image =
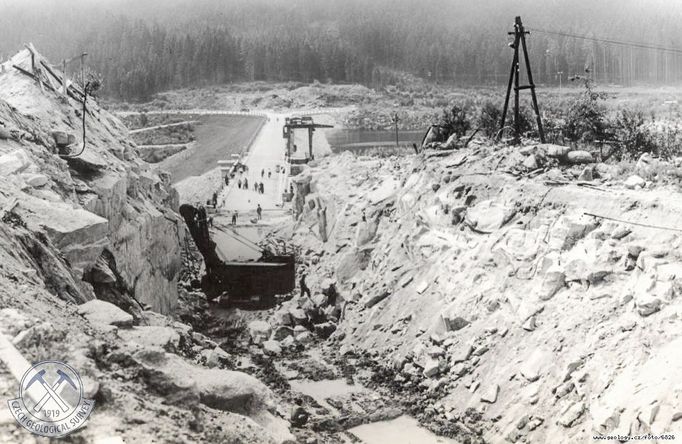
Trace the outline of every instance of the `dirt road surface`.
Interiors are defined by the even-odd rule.
[[[176,156],[171,157],[159,164],[161,168],[171,173],[173,184],[191,176],[199,176],[216,167],[218,160],[228,159],[230,154],[240,152],[245,149],[262,123],[263,117],[255,116],[205,115],[199,118],[201,124],[197,126],[195,131],[196,143],[193,147]]]
[[[246,212],[254,212],[259,203],[264,212],[282,208],[282,196],[287,177],[283,170],[277,171],[277,166],[284,167],[285,141],[282,137],[282,127],[284,120],[284,116],[279,114],[269,114],[268,119],[255,140],[245,160],[248,169],[244,174],[239,174],[231,181],[230,186],[224,189],[219,198],[219,202],[226,202],[222,209],[230,212],[236,210],[241,213]],[[263,183],[264,193],[260,194],[253,188],[256,182]],[[246,179],[248,184],[248,189],[238,189],[238,181]]]

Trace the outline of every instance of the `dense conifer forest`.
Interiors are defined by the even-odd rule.
[[[467,1],[461,0],[161,0],[140,5],[131,0],[73,0],[68,8],[51,0],[0,0],[0,55],[8,57],[30,40],[54,62],[88,52],[88,65],[104,77],[104,94],[128,100],[146,100],[155,92],[182,87],[205,86],[240,81],[356,82],[375,87],[397,82],[405,72],[432,82],[466,85],[504,84],[507,80],[511,56],[508,33],[517,14],[531,31],[528,41],[537,83],[558,84],[577,74],[591,76],[597,83],[632,84],[668,84],[678,82],[682,76],[682,9],[673,2],[661,0],[639,1],[635,0],[565,1],[547,0],[540,9],[528,0],[513,2],[506,0]],[[578,38],[574,36],[613,39],[615,43]]]

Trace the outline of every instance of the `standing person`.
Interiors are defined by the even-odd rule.
[[[265,173],[265,171],[266,170],[262,169],[261,174],[261,178],[263,178]]]
[[[268,178],[271,178],[271,172],[272,171],[268,170]]]
[[[225,176],[225,186],[229,186],[229,174]]]
[[[240,178],[238,181],[238,187],[240,190],[242,186],[242,182]]]
[[[232,225],[236,225],[236,212],[233,212],[231,219],[231,223]]]
[[[248,190],[248,182],[247,178],[244,178],[244,183],[243,181],[244,189],[247,190]]]
[[[264,194],[264,185],[261,181],[260,186],[260,193],[263,194]]]
[[[261,220],[262,218],[262,209],[259,203],[257,206],[257,216],[258,220]]]
[[[304,272],[301,276],[301,277],[299,282],[301,291],[301,297],[303,297],[305,293],[309,299],[311,297],[311,293],[309,288],[307,287],[305,279],[306,279],[306,275]]]
[[[214,209],[218,206],[217,205],[218,196],[217,192],[214,192],[212,198],[212,202]]]

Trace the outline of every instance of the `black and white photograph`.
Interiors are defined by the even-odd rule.
[[[682,1],[667,0],[0,0],[0,444],[481,444],[682,443]]]

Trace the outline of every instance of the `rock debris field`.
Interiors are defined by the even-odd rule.
[[[550,145],[501,146],[476,138],[468,148],[384,157],[329,155],[310,163],[295,178],[291,217],[276,220],[269,235],[296,248],[299,275],[304,272],[312,295],[282,294],[273,308],[258,310],[227,308],[207,301],[198,285],[205,268],[177,212],[178,197],[170,178],[143,161],[125,126],[92,100],[87,111],[87,150],[78,158],[57,156],[62,133],[80,135],[81,103],[38,83],[11,65],[30,69],[30,53],[23,51],[6,63],[0,82],[0,345],[0,399],[14,399],[20,389],[5,350],[16,348],[29,363],[54,358],[68,363],[80,372],[86,397],[96,399],[94,414],[64,442],[377,443],[393,432],[392,442],[474,443],[533,442],[571,443],[592,441],[594,435],[679,434],[682,428],[680,315],[682,206],[678,186],[655,180],[662,163],[644,156],[626,175],[618,164],[570,165],[556,157],[584,161],[585,156]],[[18,426],[7,410],[0,410],[0,442],[46,442]]]

